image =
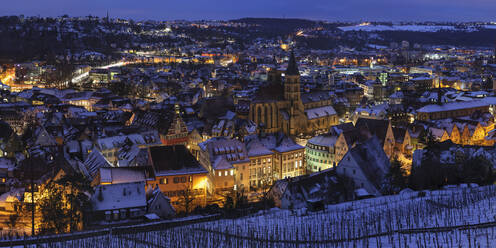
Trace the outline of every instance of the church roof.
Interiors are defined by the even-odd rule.
[[[261,87],[260,87],[255,96],[254,102],[278,101],[284,100],[284,88],[282,84],[278,83],[269,83],[265,85]]]
[[[294,54],[294,52],[291,52],[290,58],[289,60],[287,69],[285,75],[300,75],[299,71]]]

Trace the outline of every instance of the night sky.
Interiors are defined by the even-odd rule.
[[[0,15],[53,16],[59,16],[66,14],[73,16],[105,16],[107,9],[112,17],[130,18],[140,20],[148,19],[163,20],[186,19],[190,20],[209,19],[232,19],[246,17],[306,18],[307,19],[357,21],[366,20],[389,21],[413,20],[452,21],[468,21],[472,20],[491,21],[496,21],[496,0],[357,0],[247,0],[243,1],[233,0],[13,0],[2,3],[0,9]]]

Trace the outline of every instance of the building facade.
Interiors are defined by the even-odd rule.
[[[289,136],[295,136],[303,134],[312,134],[319,130],[323,130],[338,123],[337,113],[331,105],[330,94],[308,93],[302,94],[300,84],[300,75],[293,52],[291,54],[288,66],[284,76],[284,83],[280,82],[281,77],[281,73],[275,70],[269,71],[268,80],[268,84],[260,89],[257,96],[254,101],[250,104],[249,119],[258,125],[260,129],[267,133],[273,133],[282,132]],[[317,98],[312,96],[318,94]]]

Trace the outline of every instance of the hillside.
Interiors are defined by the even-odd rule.
[[[111,243],[116,247],[310,247],[328,247],[333,246],[364,247],[490,247],[496,244],[496,229],[495,214],[496,186],[465,188],[427,192],[421,197],[418,192],[404,193],[400,195],[382,197],[327,206],[324,211],[316,212],[295,211],[274,209],[251,216],[237,219],[223,219],[156,231],[125,234],[108,235],[58,243],[45,244],[46,246],[55,247],[77,246],[106,247]]]

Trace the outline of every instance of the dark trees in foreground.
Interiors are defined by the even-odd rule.
[[[491,161],[481,156],[472,157],[468,156],[457,156],[454,163],[443,163],[440,158],[442,152],[437,146],[428,146],[423,158],[420,166],[412,168],[412,172],[409,178],[409,186],[417,190],[430,189],[438,189],[446,185],[455,185],[463,183],[475,183],[479,185],[486,185],[494,183],[495,179]]]

